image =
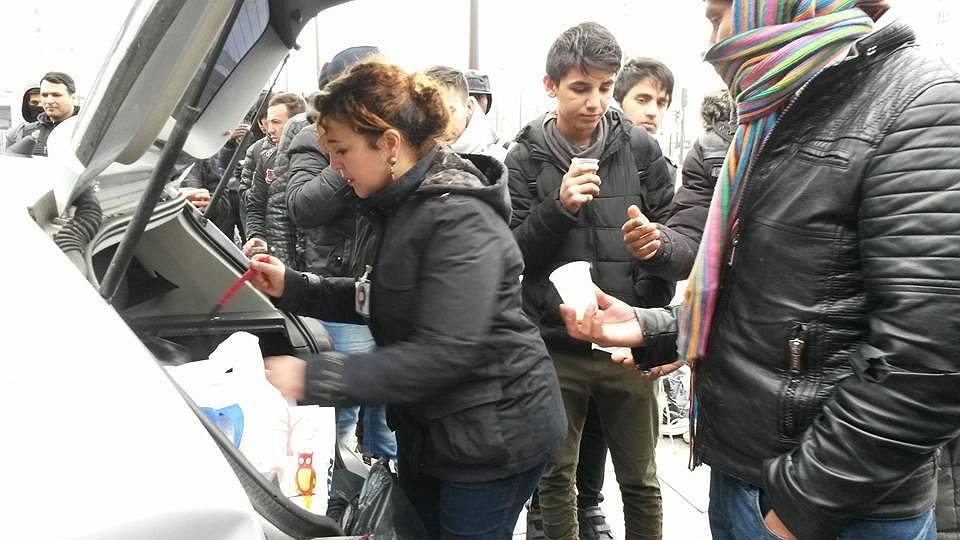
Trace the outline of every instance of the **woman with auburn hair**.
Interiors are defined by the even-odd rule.
[[[258,255],[250,264],[257,272],[251,283],[279,301],[280,308],[326,320],[368,324],[379,346],[375,352],[348,355],[331,352],[300,359],[288,356],[267,358],[268,378],[288,397],[303,403],[385,403],[397,438],[400,482],[424,522],[430,538],[511,538],[522,505],[532,492],[548,458],[566,432],[557,377],[537,328],[523,315],[520,299],[521,254],[509,229],[510,208],[505,167],[495,159],[482,156],[462,157],[434,141],[445,129],[449,116],[439,88],[421,75],[411,74],[377,59],[355,65],[315,98],[319,135],[335,169],[353,190],[340,193],[351,198],[370,226],[369,245],[361,251],[366,270],[358,279],[321,277],[289,270],[273,257]]]

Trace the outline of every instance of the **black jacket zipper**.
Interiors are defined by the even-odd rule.
[[[791,337],[788,341],[789,362],[788,367],[789,378],[784,398],[783,427],[784,436],[793,437],[796,430],[796,408],[797,390],[801,380],[802,359],[806,343],[806,326],[800,323],[794,323],[791,332]]]

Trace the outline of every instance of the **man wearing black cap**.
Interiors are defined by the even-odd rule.
[[[477,70],[466,70],[465,74],[467,79],[470,97],[474,97],[485,114],[488,114],[492,106],[493,98],[491,90],[489,76]]]

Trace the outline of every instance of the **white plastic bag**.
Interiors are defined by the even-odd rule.
[[[188,393],[198,406],[221,410],[237,404],[242,412],[242,431],[239,436],[239,449],[260,472],[282,471],[286,452],[286,422],[289,406],[286,400],[274,386],[267,381],[262,355],[257,337],[244,331],[233,334],[220,344],[208,359],[168,368],[175,381]]]
[[[335,454],[336,436],[336,425],[334,407],[298,406],[288,408],[285,457],[282,472],[278,475],[281,491],[300,507],[317,514],[325,514],[331,485]]]

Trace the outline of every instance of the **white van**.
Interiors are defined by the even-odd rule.
[[[256,539],[334,537],[342,533],[334,521],[299,510],[257,472],[170,381],[157,360],[175,363],[203,358],[227,336],[241,330],[257,335],[265,354],[318,352],[330,346],[300,318],[277,310],[269,300],[247,284],[214,319],[208,315],[220,295],[247,267],[240,250],[168,185],[176,157],[206,158],[217,152],[287,53],[305,24],[320,11],[344,0],[140,0],[134,5],[78,116],[65,121],[50,135],[48,158],[0,156],[0,171],[6,187],[0,201],[7,264],[0,271],[6,289],[2,339],[7,363],[0,373],[0,461],[5,473],[0,537],[9,538]],[[85,249],[79,269],[51,241],[73,199],[93,185],[105,215],[101,229]]]

